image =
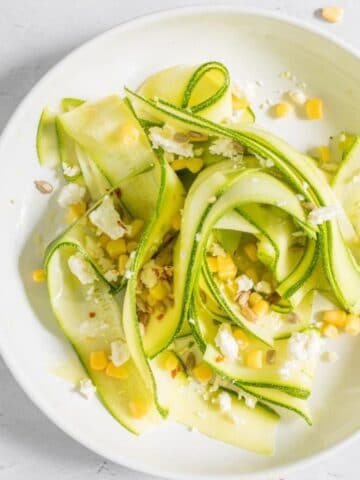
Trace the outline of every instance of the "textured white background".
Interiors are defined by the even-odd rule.
[[[46,71],[75,47],[99,33],[135,16],[163,9],[194,4],[192,0],[31,0],[0,0],[0,133],[10,115],[21,99]],[[147,480],[155,477],[142,475],[105,461],[70,439],[42,415],[19,388],[0,358],[0,480],[104,480],[112,478]],[[360,48],[359,24],[360,20],[360,0],[338,0],[334,2],[346,8],[343,23],[336,25],[325,24],[313,13],[322,5],[321,0],[228,0],[225,4],[249,6],[282,12],[315,24],[320,28],[328,30]],[[360,471],[358,453],[360,445],[360,441],[305,471],[289,475],[285,471],[281,478],[265,480],[330,480],[335,479],[358,480]],[[195,5],[220,3],[209,0],[196,0]]]

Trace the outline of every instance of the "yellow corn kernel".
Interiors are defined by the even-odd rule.
[[[321,119],[323,116],[323,103],[321,99],[317,98],[311,98],[306,101],[305,106],[306,114],[308,118],[309,119],[313,120],[317,119]]]
[[[170,373],[176,369],[179,365],[179,361],[177,357],[171,352],[166,352],[164,355],[163,361],[163,365],[166,370]]]
[[[274,116],[278,118],[285,117],[290,112],[290,108],[291,108],[289,104],[285,102],[282,102],[277,104],[273,106]]]
[[[108,360],[105,352],[103,351],[94,351],[90,353],[89,363],[92,370],[99,371],[103,370],[107,367],[108,363]]]
[[[204,163],[202,159],[200,158],[191,158],[186,160],[186,166],[188,170],[193,173],[198,173],[203,167]]]
[[[201,363],[197,366],[193,368],[192,372],[196,380],[200,383],[205,384],[209,382],[213,376],[213,372],[210,366],[203,362],[204,363]]]
[[[65,216],[65,222],[69,224],[73,223],[75,221],[81,217],[86,211],[86,204],[85,202],[81,200],[81,201],[75,204],[70,205],[67,212]]]
[[[322,321],[326,323],[336,325],[334,326],[342,328],[345,326],[347,319],[347,313],[341,310],[337,310],[333,309],[335,310],[329,310],[324,312],[322,316]]]
[[[124,124],[120,129],[120,137],[122,144],[126,146],[130,146],[134,144],[138,141],[139,135],[139,131],[135,126],[128,124]]]
[[[258,258],[257,257],[257,245],[254,243],[249,243],[244,246],[244,250],[247,256],[252,262],[256,262]]]
[[[146,400],[142,399],[138,399],[129,402],[129,408],[131,413],[134,418],[141,418],[145,416],[149,410],[149,404]]]
[[[345,327],[345,332],[352,336],[357,336],[360,332],[360,317],[356,315],[350,314],[347,317],[347,319]]]
[[[263,298],[260,294],[256,292],[252,292],[250,295],[249,299],[249,303],[251,307],[253,307],[258,303],[263,300]]]
[[[333,339],[337,338],[338,336],[338,330],[336,326],[328,323],[329,324],[324,324],[321,330],[322,335],[328,338]]]
[[[245,98],[240,98],[235,95],[233,95],[232,98],[232,102],[233,110],[239,110],[247,108],[249,105],[249,103],[247,99]]]
[[[269,308],[269,304],[266,300],[262,300],[258,302],[253,306],[252,305],[252,309],[255,314],[260,317],[264,315],[268,312]]]
[[[218,264],[217,257],[208,256],[207,259],[208,265],[211,272],[218,272]]]
[[[175,214],[171,221],[171,225],[174,230],[179,231],[181,227],[181,217],[180,212],[179,212]]]
[[[258,273],[256,269],[252,267],[246,269],[245,273],[248,277],[252,279],[254,283],[258,283],[259,279],[259,277]]]
[[[150,289],[150,296],[154,298],[156,300],[160,301],[162,300],[169,295],[170,291],[170,286],[168,282],[164,280],[158,282],[155,286]]]
[[[249,343],[249,339],[245,332],[240,328],[235,328],[232,333],[234,337],[237,341],[241,350],[245,350],[248,347]]]
[[[120,379],[124,380],[128,378],[129,376],[128,368],[127,368],[126,364],[120,365],[121,366],[116,366],[111,362],[109,362],[106,368],[106,375],[112,378]]]
[[[99,238],[100,245],[104,248],[106,248],[106,247],[110,240],[110,236],[109,238],[106,234],[101,234],[101,236]]]
[[[237,272],[237,268],[233,260],[230,255],[226,255],[224,256],[220,256],[216,257],[217,259],[218,273],[219,279],[225,281],[225,280],[234,279],[236,276]]]
[[[178,171],[187,168],[187,159],[180,157],[181,158],[176,159],[170,164],[174,171]]]
[[[129,227],[127,231],[127,237],[132,239],[137,237],[141,231],[144,225],[144,221],[141,219],[136,219],[134,220],[133,220]]]
[[[321,163],[326,163],[330,161],[330,149],[328,146],[324,145],[317,147],[317,157]]]
[[[127,243],[127,252],[130,253],[136,249],[138,245],[138,242],[134,241],[131,241]]]
[[[39,268],[37,269],[35,269],[32,273],[32,278],[35,283],[40,283],[44,282],[46,278],[44,269]]]
[[[322,18],[326,21],[330,23],[335,23],[341,20],[343,15],[343,9],[342,7],[334,6],[328,6],[330,7],[326,7],[322,8],[321,13]]]
[[[111,258],[116,258],[123,254],[127,252],[127,247],[125,239],[121,238],[118,239],[109,241],[106,246],[106,250]]]
[[[253,350],[249,352],[248,352],[245,359],[245,363],[247,367],[255,369],[261,369],[263,366],[263,351],[261,350]]]
[[[120,275],[124,275],[126,270],[127,265],[129,258],[130,257],[126,254],[121,254],[118,259],[118,270],[120,274]]]

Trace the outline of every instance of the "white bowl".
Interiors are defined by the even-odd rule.
[[[305,465],[356,435],[360,425],[358,398],[360,390],[360,352],[356,340],[343,339],[333,344],[340,353],[340,361],[333,366],[320,366],[311,401],[316,424],[310,429],[302,421],[286,415],[281,427],[275,456],[263,458],[214,441],[195,433],[190,433],[180,426],[166,424],[158,430],[140,438],[131,435],[116,423],[99,401],[86,401],[76,394],[72,385],[54,374],[56,370],[66,376],[66,362],[76,362],[73,352],[59,331],[50,309],[45,286],[32,284],[31,271],[42,263],[38,234],[48,237],[54,234],[55,226],[52,214],[56,202],[34,190],[33,180],[53,177],[37,165],[35,146],[36,126],[42,107],[47,104],[55,104],[63,95],[89,99],[119,91],[124,84],[134,87],[150,73],[173,64],[219,60],[228,65],[239,83],[256,80],[265,84],[256,87],[257,97],[254,103],[259,123],[280,134],[297,146],[304,149],[327,142],[328,136],[342,129],[357,131],[360,124],[360,63],[358,54],[351,49],[306,25],[277,15],[229,7],[212,8],[188,8],[151,15],[124,24],[96,38],[69,55],[46,75],[20,105],[3,134],[0,145],[1,171],[1,258],[3,281],[1,296],[0,348],[6,363],[27,394],[50,419],[71,436],[92,450],[116,462],[144,472],[175,478],[245,478],[287,470],[295,466]],[[278,77],[282,71],[291,71],[299,81],[307,83],[306,92],[323,98],[325,105],[325,120],[317,122],[306,121],[293,114],[286,119],[274,121],[256,107],[268,97],[275,101],[297,82]]]

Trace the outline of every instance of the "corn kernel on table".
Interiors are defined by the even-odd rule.
[[[0,0],[0,132],[20,100],[47,70],[78,45],[115,25],[133,17],[158,10],[194,4],[194,0],[133,0],[129,2],[114,0],[63,0],[59,2],[50,2],[46,0]],[[50,478],[54,480],[104,480],[113,478],[145,480],[153,477],[133,472],[105,460],[78,444],[53,425],[31,402],[21,390],[0,358],[0,480],[44,480]],[[314,12],[324,4],[319,0],[229,0],[221,3],[263,8],[292,15],[333,33],[360,48],[360,38],[358,34],[358,21],[360,17],[360,2],[356,0],[337,0],[336,4],[345,8],[344,19],[338,24],[324,23]],[[306,470],[288,474],[284,472],[280,478],[267,478],[267,480],[325,480],[339,479],[352,480],[358,479],[358,453],[360,444],[359,440],[334,455]],[[197,6],[218,3],[210,0],[196,0]]]

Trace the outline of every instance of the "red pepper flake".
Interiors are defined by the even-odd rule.
[[[94,318],[96,316],[96,312],[92,311],[90,313],[89,311],[89,316],[90,318]]]
[[[222,355],[218,355],[215,359],[216,362],[219,363],[224,361],[224,357]]]

